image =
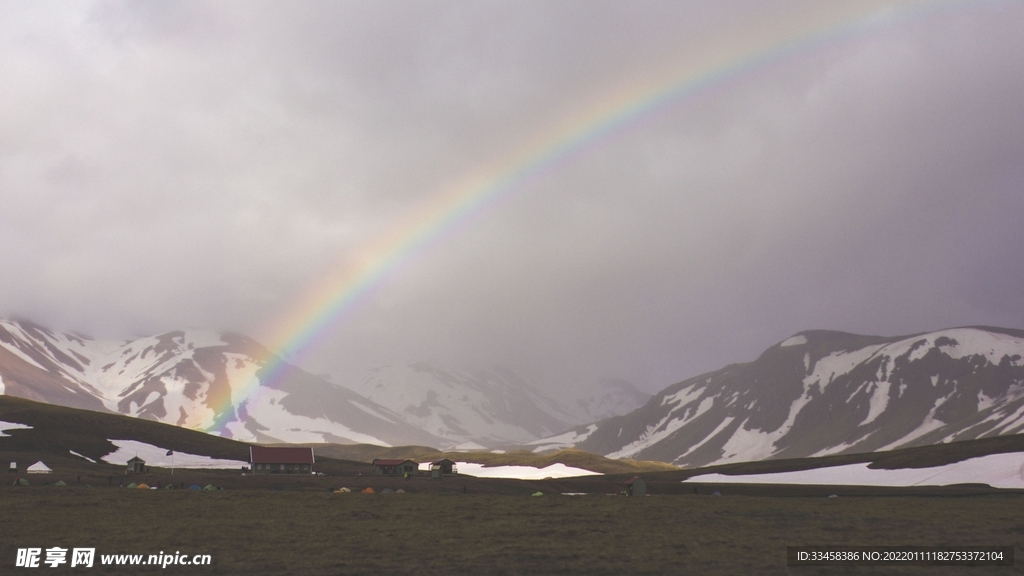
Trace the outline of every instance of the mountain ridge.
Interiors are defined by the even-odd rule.
[[[732,461],[819,456],[837,453],[867,452],[1014,433],[1024,430],[1024,331],[1006,328],[970,326],[896,337],[864,336],[839,331],[811,330],[800,332],[768,348],[752,362],[734,364],[668,386],[635,412],[571,429],[568,433],[532,442],[537,450],[574,447],[610,456],[664,461],[691,467],[727,463]]]
[[[373,369],[364,381],[351,385],[355,391],[397,413],[406,421],[456,445],[491,447],[515,445],[566,430],[579,421],[586,421],[589,412],[581,418],[579,413],[542,394],[536,384],[508,369],[498,368],[468,371],[439,368],[427,362],[388,366]],[[614,390],[601,397],[622,405],[623,401],[609,397],[618,392]],[[638,403],[627,407],[633,409]]]
[[[117,413],[164,422],[187,428],[209,430],[215,421],[225,423],[218,433],[231,438],[264,442],[312,441],[368,442],[386,445],[439,440],[405,423],[400,417],[341,386],[334,385],[293,366],[284,366],[283,377],[268,381],[265,368],[277,359],[257,342],[242,335],[196,330],[178,330],[136,339],[106,341],[52,331],[31,322],[0,320],[0,393],[65,406]],[[254,392],[249,394],[247,388],[254,383]]]
[[[286,442],[371,443],[381,445],[425,444],[439,448],[484,448],[515,445],[566,429],[602,410],[627,412],[647,397],[624,382],[598,389],[587,405],[576,410],[542,394],[534,383],[507,369],[464,371],[437,368],[425,362],[375,369],[364,383],[337,384],[281,361],[260,343],[244,335],[200,330],[179,330],[123,340],[103,340],[51,330],[27,320],[0,320],[0,393],[71,407],[118,413],[208,431],[217,422],[215,433],[242,440],[267,443]],[[275,378],[269,378],[269,366],[277,366]]]

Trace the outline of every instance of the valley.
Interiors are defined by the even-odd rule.
[[[136,490],[38,489],[0,488],[0,530],[4,562],[12,561],[17,547],[95,547],[98,555],[175,553],[211,555],[212,563],[201,570],[206,574],[364,574],[377,571],[401,574],[636,574],[697,573],[710,575],[818,573],[837,574],[963,574],[965,570],[996,574],[1019,574],[1019,568],[864,567],[796,568],[786,566],[787,545],[995,545],[1024,546],[1024,500],[1019,495],[997,494],[952,497],[947,495],[816,497],[678,495],[645,497],[491,495],[452,493],[390,494],[365,495],[320,492]],[[97,573],[138,573],[140,567],[93,567]],[[167,572],[185,571],[189,567],[169,566]]]

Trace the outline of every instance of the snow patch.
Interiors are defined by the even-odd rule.
[[[357,432],[343,425],[324,418],[313,418],[289,413],[279,404],[288,394],[282,391],[268,388],[259,388],[245,403],[245,410],[251,419],[258,421],[268,429],[265,434],[286,443],[298,443],[325,442],[324,434],[347,439],[356,443],[373,444],[381,446],[391,446],[380,439],[368,434]]]
[[[978,396],[978,402],[977,409],[979,412],[989,408],[995,404],[995,398],[991,398],[987,396],[981,391],[979,391]]]
[[[869,468],[867,463],[854,464],[799,471],[733,476],[714,473],[691,477],[685,482],[786,484],[825,485],[892,486],[939,486],[968,483],[982,483],[998,488],[1024,489],[1024,453],[1012,453],[987,455],[937,467],[889,470]]]
[[[677,462],[681,460],[705,444],[731,423],[735,418],[730,416],[726,418],[709,434],[701,441],[693,446],[682,455],[676,458]]]
[[[499,478],[533,480],[551,478],[560,478],[597,475],[601,475],[599,473],[575,467],[571,467],[561,463],[555,463],[543,468],[538,468],[530,466],[508,465],[500,466],[485,466],[481,464],[465,462],[455,462],[460,475],[468,475],[481,478]]]
[[[671,403],[677,406],[685,406],[700,396],[706,387],[698,387],[698,385],[694,384],[683,389],[673,394],[665,396],[661,402],[661,406]]]
[[[32,429],[32,426],[18,423],[13,423],[2,421],[0,421],[0,437],[8,436],[10,435],[3,433],[8,430],[19,429]]]
[[[770,433],[759,430],[750,430],[745,428],[746,420],[736,431],[723,447],[723,457],[714,463],[723,464],[732,462],[758,460],[771,455],[774,450],[774,443],[782,434]]]
[[[869,412],[865,420],[860,423],[861,427],[875,420],[878,416],[884,412],[887,406],[889,399],[890,382],[885,381],[883,382],[877,382],[873,383],[875,387],[870,400]]]
[[[890,450],[910,442],[922,436],[947,424],[947,423],[937,419],[934,416],[937,411],[955,392],[955,391],[937,401],[920,425],[913,431],[902,438],[878,449],[879,451]]]
[[[970,328],[959,328],[929,334],[929,338],[932,342],[943,336],[956,341],[957,345],[945,345],[940,348],[943,353],[957,359],[978,354],[984,355],[991,364],[999,364],[1004,357],[1023,356],[1010,362],[1019,367],[1024,361],[1024,338]]]
[[[705,397],[692,413],[688,409],[683,418],[674,418],[674,414],[679,412],[678,409],[658,423],[647,427],[644,433],[640,435],[639,439],[608,455],[606,457],[614,459],[631,457],[650,446],[669,436],[711,408],[714,403],[714,397]],[[726,421],[732,421],[731,417]]]
[[[578,433],[573,429],[562,434],[530,442],[525,445],[536,445],[537,447],[533,449],[533,452],[541,452],[549,450],[553,450],[571,448],[577,444],[584,441],[598,429],[597,424],[590,424],[584,432]]]
[[[78,453],[72,450],[69,450],[69,453],[73,455],[84,459],[92,463],[96,463],[97,462],[93,459]]]
[[[786,420],[776,430],[769,432],[758,430],[748,430],[741,425],[730,439],[723,447],[724,459],[715,462],[721,463],[763,459],[769,457],[776,452],[775,443],[789,432],[802,408],[812,400],[809,394],[810,385],[805,380],[804,393],[791,404]],[[704,443],[706,440],[691,449],[678,458],[683,458]],[[723,422],[710,437],[725,427]]]
[[[801,345],[806,344],[807,340],[806,336],[802,335],[796,335],[786,340],[779,344],[780,347],[787,347]]]
[[[838,445],[823,449],[811,455],[811,457],[816,457],[829,455],[833,454],[837,454],[850,447],[854,444],[860,440],[850,443],[842,443]]]
[[[1002,417],[1002,422],[992,431],[997,434],[1001,435],[1012,429],[1018,425],[1024,417],[1024,406],[1020,406],[1012,415]],[[1004,414],[1007,410],[1003,410]]]
[[[110,442],[119,449],[101,458],[105,462],[116,465],[124,465],[132,458],[137,456],[146,462],[147,466],[154,466],[170,468],[172,464],[172,456],[166,454],[169,449],[133,440],[117,440],[111,439]],[[178,468],[204,468],[209,469],[238,468],[248,466],[248,462],[224,459],[217,459],[201,455],[197,455],[181,452],[173,452],[173,467]]]
[[[835,352],[821,359],[815,364],[813,372],[804,379],[805,388],[809,385],[817,384],[822,392],[831,382],[835,376],[845,374],[862,363],[870,359],[886,345],[870,346],[853,351]]]
[[[0,342],[0,346],[2,346],[6,349],[26,362],[42,370],[46,370],[44,367],[25,353],[15,344],[9,344],[4,342]],[[23,338],[29,339],[26,334]]]

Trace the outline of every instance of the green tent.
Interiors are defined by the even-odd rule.
[[[216,486],[215,488],[212,484],[208,484],[202,489],[204,490],[211,491],[216,490]]]
[[[532,493],[532,496],[536,497],[545,495],[542,493],[544,492],[539,491]]]
[[[137,488],[137,484],[133,482],[126,486],[126,488],[130,489],[134,489]]]
[[[67,485],[63,480],[59,480],[53,485],[58,486],[67,486]]]
[[[29,482],[24,478],[18,478],[13,484],[13,485],[20,486],[29,486]]]

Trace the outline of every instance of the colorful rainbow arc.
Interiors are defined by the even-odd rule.
[[[217,416],[208,431],[219,432],[235,416],[233,408],[263,385],[277,383],[310,353],[329,331],[406,263],[490,208],[499,200],[543,178],[560,166],[564,166],[596,145],[628,130],[661,110],[718,86],[730,79],[739,79],[772,64],[825,45],[856,37],[950,9],[980,4],[966,0],[922,0],[901,9],[863,14],[782,39],[739,55],[722,57],[692,73],[597,108],[580,119],[547,136],[500,166],[442,190],[436,196],[434,202],[408,225],[397,229],[369,252],[362,266],[344,271],[320,285],[289,318],[276,349],[278,353],[267,360],[258,377],[253,378],[231,398],[225,398],[214,407]]]

